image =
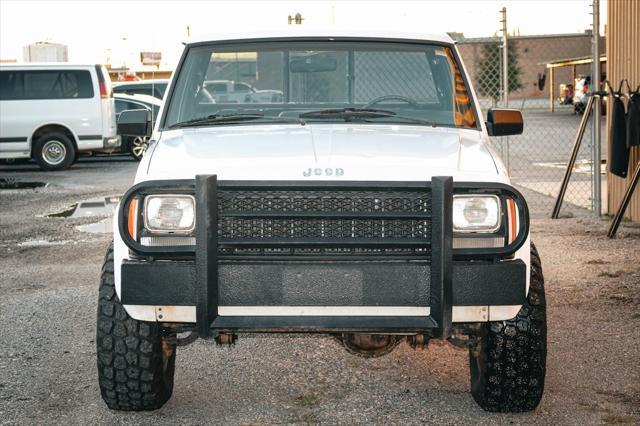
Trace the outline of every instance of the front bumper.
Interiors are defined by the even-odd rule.
[[[278,321],[279,327],[283,327],[283,317],[292,316],[286,326],[289,331],[342,332],[368,331],[383,332],[393,323],[393,332],[430,332],[437,324],[428,319],[431,315],[430,303],[431,267],[430,262],[352,262],[344,261],[321,264],[303,261],[247,262],[220,261],[218,265],[218,311],[221,315],[214,319],[211,328],[221,330],[240,328],[244,331],[266,331]],[[121,298],[123,304],[165,306],[196,306],[198,301],[198,286],[195,261],[161,261],[125,260],[122,266],[122,281]],[[522,305],[526,297],[525,284],[526,265],[521,259],[502,261],[453,261],[451,306],[443,307],[448,310],[453,306],[505,305]],[[383,322],[378,324],[371,314],[366,322],[360,316],[348,316],[358,312],[358,308],[376,306],[375,311]],[[320,320],[323,313],[332,313]]]
[[[198,176],[195,182],[151,182],[137,185],[124,196],[119,213],[119,230],[124,242],[135,255],[121,264],[120,297],[124,305],[151,306],[195,307],[196,329],[203,338],[214,332],[303,332],[420,333],[439,338],[451,335],[453,307],[500,306],[522,305],[526,295],[526,263],[510,257],[525,241],[528,234],[528,218],[526,206],[520,194],[505,185],[491,184],[514,197],[518,206],[520,230],[517,240],[502,249],[480,250],[481,256],[471,256],[473,250],[453,249],[451,214],[453,183],[451,178],[435,178],[428,184],[431,200],[429,255],[410,259],[303,259],[294,256],[275,259],[234,259],[220,254],[227,241],[214,231],[226,214],[217,207],[218,191],[235,190],[241,187],[250,187],[251,183],[217,182],[215,176]],[[126,230],[128,198],[153,193],[164,186],[164,193],[175,193],[177,189],[196,195],[196,248],[143,247],[130,238]],[[474,187],[478,184],[458,184]],[[162,257],[170,252],[171,258]]]

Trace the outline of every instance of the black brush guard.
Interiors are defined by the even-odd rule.
[[[196,330],[201,337],[208,337],[213,332],[350,332],[425,333],[437,339],[451,335],[453,297],[452,282],[454,258],[479,260],[476,266],[485,266],[481,274],[486,282],[493,272],[491,268],[495,261],[510,256],[524,243],[528,234],[528,210],[522,196],[512,187],[501,184],[456,183],[455,193],[494,194],[512,197],[518,206],[519,224],[517,239],[503,248],[479,249],[453,249],[452,210],[454,187],[452,177],[434,177],[431,182],[399,182],[237,181],[218,181],[215,175],[198,175],[195,180],[167,181],[147,181],[132,187],[124,196],[120,206],[119,230],[124,242],[145,265],[158,259],[173,260],[169,270],[155,274],[173,274],[173,278],[193,281],[196,310]],[[218,265],[225,257],[225,249],[229,247],[292,246],[305,248],[358,246],[362,248],[379,249],[403,247],[430,248],[417,258],[428,259],[430,265],[429,316],[218,316]],[[272,190],[275,189],[295,191],[316,190],[354,191],[363,190],[389,191],[396,190],[422,190],[430,193],[430,208],[428,212],[405,214],[384,214],[376,212],[354,214],[342,213],[340,217],[403,218],[428,219],[430,224],[429,238],[398,239],[366,238],[353,239],[299,238],[294,240],[273,238],[266,240],[248,238],[233,240],[219,237],[219,215],[243,216],[242,212],[228,213],[218,207],[221,191],[240,190]],[[195,194],[196,206],[195,246],[153,247],[141,245],[130,237],[126,229],[129,202],[136,197],[152,194],[186,194]],[[311,217],[308,213],[285,212],[265,212],[251,216],[287,218]],[[521,261],[507,262],[511,268],[502,281],[507,281],[521,273],[524,265]],[[145,303],[139,300],[123,300],[124,304],[162,304],[151,295]],[[136,278],[136,261],[126,262],[129,278]],[[502,303],[509,304],[524,298],[523,294]],[[471,304],[500,304],[486,300]],[[280,256],[276,260],[283,261],[296,256]],[[372,261],[376,257],[366,256]],[[328,215],[315,215],[324,218]],[[322,259],[332,260],[331,256]],[[147,286],[143,291],[150,292]]]

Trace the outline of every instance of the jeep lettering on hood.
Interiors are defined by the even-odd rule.
[[[309,168],[303,172],[303,177],[309,177],[313,175],[316,176],[340,176],[344,175],[344,169],[340,168],[321,168],[318,167],[314,168]]]

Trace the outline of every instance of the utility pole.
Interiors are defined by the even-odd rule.
[[[502,67],[503,109],[508,107],[509,77],[508,74],[508,52],[507,29],[507,11],[506,7],[501,8],[502,38],[503,43],[502,46]],[[507,171],[509,171],[509,137],[502,137],[502,157]]]
[[[296,13],[294,16],[288,15],[288,23],[289,25],[293,24],[297,25],[301,25],[304,19],[300,13]]]
[[[601,97],[595,99],[593,115],[593,128],[591,140],[592,142],[592,174],[593,178],[592,183],[594,216],[598,219],[601,215],[601,176],[600,172],[601,164]],[[592,32],[593,38],[592,44],[593,48],[593,64],[591,81],[592,85],[591,91],[593,97],[593,93],[600,91],[601,65],[600,67],[599,29],[600,25],[599,20],[600,5],[598,0],[593,0],[592,6],[593,8],[593,28]]]

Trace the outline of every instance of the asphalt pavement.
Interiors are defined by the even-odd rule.
[[[95,324],[100,267],[111,236],[97,232],[86,232],[86,226],[105,220],[104,210],[98,209],[97,215],[64,216],[83,200],[110,200],[122,194],[132,182],[137,163],[125,156],[83,158],[68,171],[49,173],[39,171],[35,165],[0,165],[0,179],[5,187],[38,182],[46,184],[37,188],[0,190],[0,423],[5,424],[268,424],[272,423],[387,424],[569,424],[640,423],[640,227],[625,222],[614,240],[605,238],[607,221],[573,217],[554,221],[541,217],[534,220],[531,228],[542,258],[547,289],[549,324],[549,349],[546,391],[540,407],[532,413],[507,415],[482,412],[469,393],[468,355],[466,351],[436,342],[424,350],[414,350],[404,343],[386,358],[364,359],[349,354],[330,337],[254,337],[242,335],[234,348],[220,347],[200,341],[178,350],[175,387],[172,399],[160,410],[147,413],[122,413],[109,411],[101,401],[96,375]]]

